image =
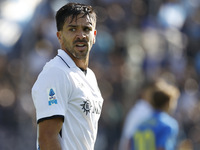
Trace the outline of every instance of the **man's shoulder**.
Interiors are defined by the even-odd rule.
[[[50,60],[50,61],[45,64],[42,70],[39,74],[37,80],[37,81],[41,79],[42,80],[52,79],[57,78],[61,78],[63,75],[63,77],[67,75],[66,74],[68,67],[67,67],[58,61],[60,60],[55,57],[54,58]]]
[[[45,68],[53,67],[58,68],[65,69],[70,67],[68,67],[58,58],[60,57],[55,56],[55,57],[46,63],[44,67]]]
[[[96,80],[96,76],[92,69],[88,68],[87,69],[87,77],[88,75],[90,79],[95,81],[96,83],[97,78]]]
[[[91,75],[95,76],[95,74],[92,69],[88,68],[87,69],[87,73],[89,73]]]
[[[70,71],[70,68],[68,67],[60,61],[61,60],[56,57],[54,57],[54,58],[47,62],[44,66],[41,72],[40,71],[40,75],[43,74],[47,74],[51,73],[49,74],[54,74],[65,73],[65,74]]]
[[[162,123],[162,127],[166,129],[163,129],[167,131],[171,130],[170,131],[174,130],[172,131],[177,131],[179,127],[178,128],[178,124],[177,120],[168,114],[167,113],[163,113],[161,117],[159,118],[160,122],[161,125]]]

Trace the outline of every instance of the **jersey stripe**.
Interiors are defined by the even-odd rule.
[[[68,67],[69,69],[70,67],[63,58],[59,55],[56,56],[60,57],[63,61]]]

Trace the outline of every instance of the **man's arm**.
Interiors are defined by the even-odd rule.
[[[63,123],[63,118],[51,118],[53,119],[48,119],[40,122],[39,125],[39,140],[40,150],[61,150],[61,146],[59,140],[58,141],[59,132],[61,131]]]

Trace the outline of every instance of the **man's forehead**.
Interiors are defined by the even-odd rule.
[[[93,19],[92,17],[94,16],[89,15],[85,15],[84,17],[84,14],[80,14],[74,17],[72,15],[67,18],[66,17],[65,23],[70,24],[77,24],[81,22],[81,23],[85,23],[89,25],[94,25],[95,23],[94,17]]]

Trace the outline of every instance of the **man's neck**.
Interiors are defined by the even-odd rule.
[[[86,60],[80,59],[82,60],[78,59],[75,59],[74,61],[76,65],[80,68],[84,70],[87,70],[88,65],[88,61]]]

